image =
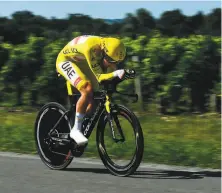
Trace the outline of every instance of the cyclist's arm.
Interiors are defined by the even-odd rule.
[[[85,52],[85,56],[90,68],[96,77],[99,83],[100,82],[105,80],[109,80],[115,77],[115,73],[114,72],[108,73],[106,74],[100,72],[102,71],[95,72],[97,71],[93,69],[92,66],[93,65],[94,65],[91,59],[90,60],[91,55],[90,54],[90,49],[86,49]]]
[[[98,77],[98,81],[100,82],[105,80],[109,80],[115,77],[113,72],[105,74],[100,74]]]
[[[117,70],[117,69],[116,65],[113,65],[111,69],[110,67],[107,71],[109,72],[105,74],[101,74],[100,77],[100,81],[109,80],[117,76],[115,75],[114,71],[116,70]]]

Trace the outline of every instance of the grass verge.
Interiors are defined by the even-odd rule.
[[[202,115],[170,116],[154,115],[148,114],[139,116],[144,135],[144,141],[145,145],[143,162],[147,162],[167,164],[189,166],[217,168],[221,168],[221,118],[219,114],[212,113]],[[8,112],[8,110],[0,109],[0,129],[1,133],[0,138],[0,151],[7,151],[36,154],[36,151],[34,139],[34,124],[37,111],[28,110],[29,112],[18,111]],[[96,145],[95,130],[94,130],[90,139],[89,144],[85,152],[84,156],[91,157],[98,157]],[[109,151],[114,152],[119,156],[123,157],[128,155],[127,150],[132,149],[131,145],[124,149],[125,153],[118,152],[120,149],[110,145]],[[111,144],[110,140],[107,144]]]

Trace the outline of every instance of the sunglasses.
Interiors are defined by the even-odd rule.
[[[107,62],[114,64],[118,64],[119,62],[120,61],[116,61],[114,60],[106,54],[104,54],[104,58],[105,58]]]

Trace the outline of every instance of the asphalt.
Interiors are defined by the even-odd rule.
[[[221,170],[217,170],[209,168],[195,168],[142,163],[138,170],[134,175],[127,177],[119,177],[111,175],[103,165],[101,161],[97,159],[75,158],[68,168],[62,171],[51,170],[45,166],[37,155],[28,155],[5,152],[0,152],[0,166],[1,170],[0,175],[0,193],[63,193],[67,192],[80,193],[133,193],[137,192],[142,193],[217,193],[221,192]]]

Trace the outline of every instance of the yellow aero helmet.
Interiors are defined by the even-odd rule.
[[[124,45],[119,39],[110,37],[108,37],[103,39],[103,48],[106,55],[111,59],[112,59],[113,62],[118,62],[123,61],[126,55],[126,49]]]

